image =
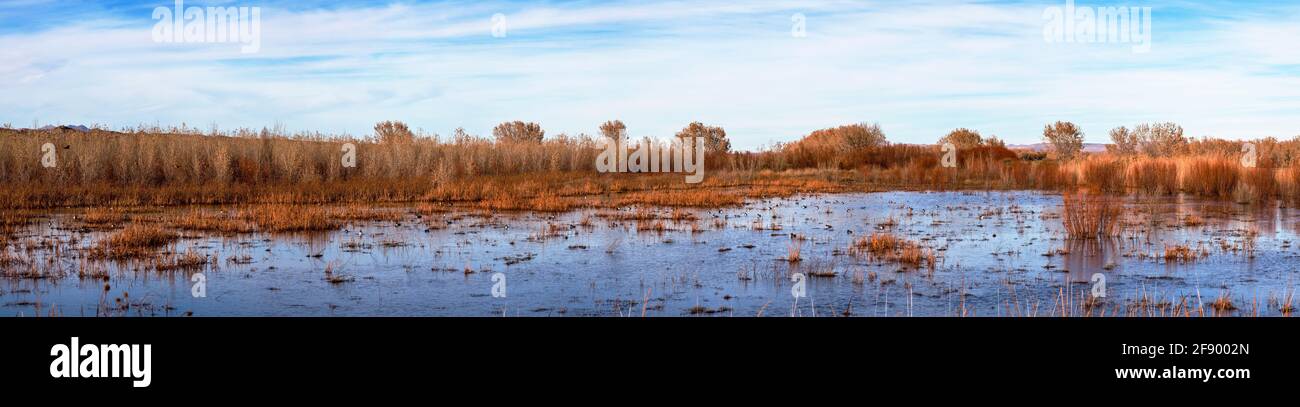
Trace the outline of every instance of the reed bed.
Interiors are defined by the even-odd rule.
[[[412,133],[390,123],[371,138],[307,133],[290,134],[279,130],[202,131],[192,128],[139,127],[118,131],[26,130],[0,129],[0,209],[263,204],[304,205],[394,203],[462,203],[487,210],[532,210],[557,212],[583,208],[617,207],[640,204],[699,208],[733,206],[754,199],[812,192],[872,191],[886,189],[1021,189],[1064,190],[1085,187],[1110,194],[1170,195],[1179,193],[1262,202],[1276,197],[1300,201],[1299,142],[1259,140],[1259,169],[1246,169],[1240,161],[1241,142],[1194,140],[1155,155],[1107,153],[1087,154],[1068,160],[1045,154],[1012,151],[993,139],[963,144],[955,154],[955,168],[944,167],[945,152],[937,145],[890,144],[876,125],[851,125],[816,131],[796,141],[748,152],[708,151],[705,182],[686,185],[681,174],[601,174],[594,168],[600,145],[587,135],[496,140],[460,133],[448,138]],[[87,213],[87,223],[113,224],[116,213]],[[51,153],[57,166],[42,165]],[[345,156],[355,151],[355,167]]]
[[[179,239],[179,235],[174,232],[157,226],[147,225],[131,225],[112,234],[98,242],[97,246],[90,251],[90,257],[95,258],[120,260],[125,259],[143,258],[153,256],[157,249],[167,245]]]
[[[1120,233],[1118,227],[1123,208],[1121,203],[1114,198],[1099,194],[1082,191],[1077,193],[1067,193],[1063,195],[1063,211],[1062,218],[1066,233],[1071,239],[1096,239],[1116,236]]]
[[[1177,163],[1173,160],[1161,158],[1138,160],[1129,166],[1127,170],[1127,184],[1135,187],[1139,192],[1149,195],[1172,195],[1180,192]]]
[[[1196,158],[1187,167],[1186,174],[1183,178],[1182,189],[1187,192],[1209,197],[1231,197],[1235,191],[1241,177],[1240,166],[1227,159],[1203,158]]]

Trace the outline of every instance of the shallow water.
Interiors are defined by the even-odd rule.
[[[28,258],[63,277],[0,279],[0,315],[252,316],[501,316],[833,316],[948,316],[1167,315],[1187,311],[1195,315],[1281,315],[1294,294],[1297,214],[1293,209],[1171,198],[1127,203],[1125,232],[1118,238],[1083,242],[1064,239],[1060,216],[1061,196],[1032,192],[888,192],[865,194],[814,195],[752,202],[741,208],[691,211],[698,221],[664,221],[668,231],[638,231],[638,221],[609,219],[594,209],[563,214],[505,213],[488,216],[455,212],[419,218],[412,212],[401,222],[355,222],[336,232],[308,235],[187,236],[171,250],[204,252],[215,260],[199,270],[158,273],[132,263],[106,263],[110,281],[77,277],[80,253],[106,233],[78,231],[70,214],[55,214],[22,232],[15,241],[59,240],[72,248],[36,250]],[[916,269],[849,253],[854,238],[885,230],[935,249],[939,261],[934,270]],[[1183,244],[1209,255],[1186,265],[1164,261],[1164,245]],[[1094,273],[1105,276],[1105,300],[1088,309],[1083,305],[1094,289]],[[205,277],[206,296],[192,296],[195,272]],[[1186,227],[1180,220],[1192,213],[1206,220],[1203,226]],[[799,244],[801,262],[785,260],[792,244]],[[1231,299],[1234,309],[1210,305],[1221,296]],[[798,290],[796,273],[804,278],[802,299],[791,294]]]

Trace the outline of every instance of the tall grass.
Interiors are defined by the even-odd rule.
[[[0,208],[225,204],[275,204],[294,205],[385,202],[466,202],[483,209],[567,211],[574,208],[620,206],[639,204],[702,207],[738,205],[747,199],[800,193],[882,189],[1025,189],[1062,190],[1084,185],[1113,195],[1134,192],[1156,195],[1183,193],[1228,198],[1241,190],[1246,199],[1258,201],[1284,195],[1300,201],[1295,166],[1283,171],[1243,170],[1237,160],[1241,143],[1199,139],[1180,149],[1185,155],[1165,158],[1137,154],[1096,154],[1066,161],[1013,152],[1000,143],[974,144],[955,152],[955,168],[944,167],[945,152],[937,145],[889,144],[876,126],[847,126],[817,131],[797,141],[750,152],[710,152],[706,158],[709,170],[703,184],[685,185],[680,174],[600,174],[595,171],[596,143],[587,135],[496,141],[459,132],[450,138],[411,133],[403,124],[392,122],[377,125],[376,136],[365,138],[272,130],[201,131],[191,128],[133,128],[122,131],[18,130],[0,128]],[[1260,141],[1261,164],[1291,165],[1300,142]],[[55,145],[56,168],[41,166],[44,143]],[[344,145],[356,146],[356,167],[343,165]],[[116,214],[96,213],[92,220],[112,221]],[[242,230],[246,226],[227,223],[219,229]]]
[[[1109,158],[1089,158],[1084,161],[1081,166],[1082,178],[1085,184],[1101,191],[1116,193],[1115,192],[1121,193],[1125,191],[1125,166],[1123,162],[1117,159]]]
[[[1178,181],[1178,164],[1172,160],[1160,158],[1152,158],[1150,159],[1138,160],[1129,166],[1127,173],[1128,184],[1133,186],[1139,191],[1148,195],[1170,195],[1178,193],[1180,189]]]
[[[1195,158],[1187,167],[1187,171],[1183,178],[1182,189],[1186,192],[1209,197],[1231,197],[1236,189],[1241,176],[1239,165],[1231,160],[1220,158]]]
[[[1122,205],[1115,198],[1095,193],[1082,192],[1074,193],[1067,192],[1063,196],[1063,211],[1062,218],[1067,235],[1073,239],[1095,239],[1116,236],[1119,232],[1117,227],[1122,213]]]
[[[1241,171],[1242,182],[1239,189],[1241,196],[1241,200],[1255,202],[1272,200],[1280,195],[1282,190],[1280,182],[1278,180],[1277,171],[1271,168],[1243,168]]]

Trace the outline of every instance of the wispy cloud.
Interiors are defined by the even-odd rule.
[[[262,39],[259,53],[243,55],[236,44],[156,44],[150,38],[152,7],[172,7],[172,2],[55,3],[31,0],[0,6],[0,21],[26,20],[20,27],[0,30],[0,61],[0,121],[100,123],[115,126],[157,122],[259,127],[279,122],[293,129],[365,133],[376,120],[397,119],[445,135],[458,126],[483,134],[501,120],[539,120],[550,133],[594,132],[598,122],[620,117],[635,135],[667,136],[694,119],[724,126],[742,149],[793,138],[816,128],[861,121],[879,121],[894,142],[931,142],[953,127],[970,127],[1017,142],[1036,142],[1043,123],[1065,118],[1082,124],[1091,141],[1103,141],[1108,128],[1153,120],[1178,120],[1193,136],[1288,137],[1300,134],[1300,30],[1292,23],[1300,12],[1295,6],[1155,3],[1152,52],[1134,55],[1126,44],[1047,44],[1042,37],[1044,7],[1063,5],[1052,2],[930,2],[906,4],[829,1],[770,1],[748,5],[727,1],[649,2],[438,2],[434,3],[186,2],[191,5],[261,6]],[[807,38],[790,36],[793,13],[807,15]],[[491,37],[491,15],[507,15],[508,36]]]

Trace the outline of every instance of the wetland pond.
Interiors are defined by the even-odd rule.
[[[0,268],[0,316],[668,316],[1183,316],[1289,316],[1297,278],[1296,210],[1272,204],[1248,205],[1183,197],[1126,198],[1118,237],[1084,240],[1065,238],[1060,194],[1013,192],[897,192],[805,195],[749,202],[742,207],[718,209],[594,209],[560,213],[495,213],[451,207],[432,212],[388,205],[374,209],[399,213],[385,220],[347,221],[334,231],[304,234],[214,233],[187,231],[159,252],[198,253],[205,264],[167,271],[154,270],[144,261],[95,261],[85,254],[113,229],[83,227],[79,210],[46,213],[8,235]],[[862,254],[853,244],[874,234],[898,237],[933,255],[933,266]],[[1093,296],[1104,278],[1104,299]],[[159,215],[188,209],[152,209]]]

